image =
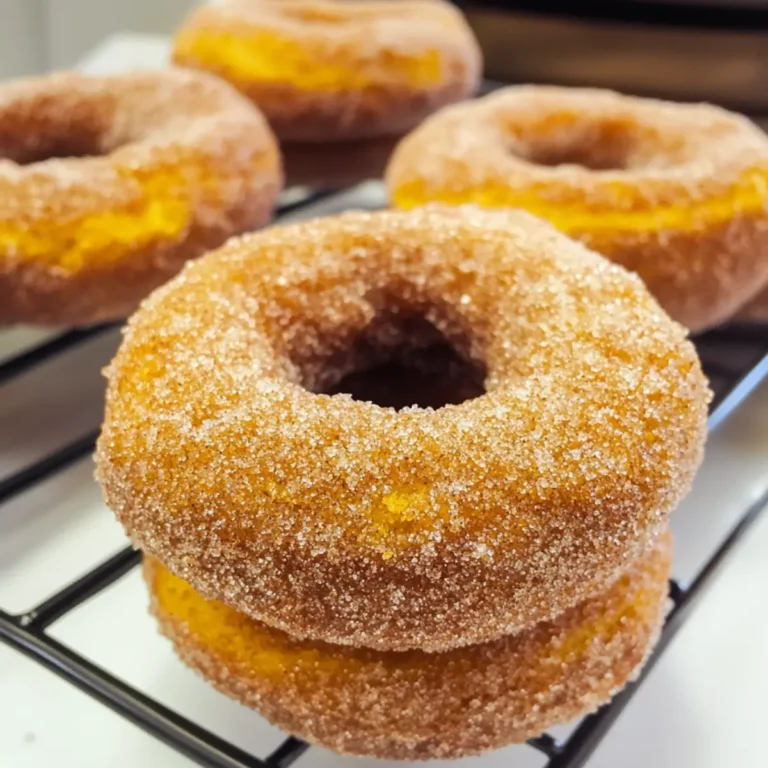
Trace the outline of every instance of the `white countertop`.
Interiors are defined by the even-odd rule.
[[[768,712],[768,615],[763,609],[768,580],[768,515],[764,516],[740,547],[588,764],[592,768],[767,768],[763,742]],[[191,763],[36,664],[0,644],[0,768],[181,768]],[[285,736],[254,713],[222,697],[178,662],[146,612],[147,597],[137,570],[54,625],[51,634],[146,693],[258,756],[267,755]],[[7,610],[23,611],[126,544],[122,531],[102,503],[87,459],[0,508],[0,606]],[[103,386],[99,370],[112,354],[120,335],[111,331],[0,389],[0,477],[88,431],[99,424]],[[676,576],[688,580],[750,503],[768,489],[768,384],[764,384],[711,439],[707,457],[693,490],[674,518],[677,546]],[[113,71],[132,66],[153,66],[164,61],[168,44],[161,38],[117,36],[98,49],[83,65],[91,71]],[[480,768],[535,768],[545,759],[523,745],[455,764]],[[313,748],[296,765],[309,767],[383,765],[380,761],[344,758]],[[39,332],[20,330],[0,334],[0,357],[40,336]]]

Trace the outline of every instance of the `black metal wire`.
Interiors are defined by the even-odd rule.
[[[727,558],[733,556],[737,545],[768,507],[768,490],[746,510],[747,511],[726,537],[687,589],[673,581],[669,592],[674,605],[667,617],[659,642],[637,681],[629,685],[596,713],[585,718],[569,738],[560,751],[548,764],[546,768],[582,768],[658,661],[666,648],[698,604]]]
[[[0,505],[10,500],[40,482],[63,470],[92,452],[99,431],[93,431],[59,449],[10,476],[0,481]]]
[[[0,640],[52,671],[158,739],[206,768],[262,768],[266,764],[148,697],[76,653],[47,634],[23,627],[19,621],[0,611]]]
[[[290,736],[272,753],[264,759],[254,757],[155,701],[95,665],[49,635],[45,628],[105,589],[137,565],[141,555],[127,547],[24,614],[14,616],[0,610],[0,640],[59,675],[155,737],[206,768],[287,768],[305,752],[309,745]],[[768,504],[768,494],[753,505],[724,541],[688,589],[672,581],[669,591],[674,603],[659,644],[642,677],[595,714],[584,719],[568,739],[561,743],[547,733],[526,743],[548,758],[547,768],[579,768],[586,762],[691,611],[726,558]],[[714,430],[768,374],[768,331],[752,326],[735,326],[708,333],[696,340],[714,381],[718,382],[709,425]],[[0,482],[0,505],[88,455],[92,451],[96,435],[94,431]],[[0,365],[0,383],[10,380],[103,331],[104,327],[64,334]],[[328,197],[328,192],[310,192],[282,207],[281,214]],[[736,345],[748,345],[750,354],[737,365],[721,357],[721,352]]]
[[[115,326],[111,325],[101,325],[86,329],[72,331],[61,334],[0,363],[0,385],[24,373],[37,365],[50,359],[62,352],[81,344],[85,341],[102,334]]]

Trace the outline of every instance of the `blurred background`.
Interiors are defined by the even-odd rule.
[[[196,4],[195,0],[0,0],[0,78],[29,74],[73,66],[81,57],[114,32],[138,32],[165,33],[175,28],[185,13]]]
[[[758,119],[768,116],[768,0],[505,0],[457,1],[466,12],[484,48],[488,76],[508,81],[525,81],[612,87],[632,93],[684,100],[708,100],[745,112]],[[199,0],[0,0],[0,79],[71,66],[113,32],[169,33]]]

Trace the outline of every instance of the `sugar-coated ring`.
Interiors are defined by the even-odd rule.
[[[659,634],[666,607],[671,554],[670,537],[665,533],[650,552],[643,554],[613,586],[553,619],[514,636],[442,653],[387,652],[295,640],[216,601],[206,601],[186,583],[152,559],[145,560],[145,575],[150,589],[153,614],[183,660],[225,694],[261,712],[270,722],[308,741],[341,752],[390,759],[455,758],[475,754],[537,736],[551,726],[569,721],[602,705],[637,674]]]
[[[230,236],[267,223],[282,182],[279,156],[273,136],[259,112],[228,85],[206,74],[171,69],[95,77],[70,72],[0,84],[0,323],[28,322],[59,325],[78,325],[126,317],[146,294],[176,273],[185,261],[219,245]]]
[[[550,618],[606,587],[654,537],[686,490],[701,458],[709,390],[686,332],[663,313],[638,278],[563,236],[545,222],[520,211],[487,211],[471,206],[350,214],[275,228],[236,240],[192,265],[144,303],[128,325],[122,346],[109,368],[106,415],[97,450],[98,472],[107,500],[135,542],[202,593],[294,636],[383,649],[438,650],[490,640]],[[438,332],[485,375],[486,393],[456,406],[395,410],[326,391],[348,371],[367,367],[405,343],[417,349]]]
[[[441,111],[404,140],[393,155],[387,175],[391,196],[396,206],[408,209],[430,201],[520,207],[551,221],[561,230],[640,275],[669,315],[695,331],[728,319],[768,277],[768,137],[747,119],[710,105],[686,105],[624,96],[610,91],[520,85],[500,90],[480,100]]]
[[[196,8],[176,35],[173,54],[175,63],[211,71],[231,83],[260,107],[281,139],[293,141],[319,141],[359,139],[404,133],[442,105],[464,98],[477,88],[481,72],[481,58],[478,46],[460,11],[444,0],[386,0],[374,3],[364,0],[229,0]]]

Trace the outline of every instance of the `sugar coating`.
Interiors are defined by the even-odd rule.
[[[561,230],[640,275],[668,313],[693,331],[720,323],[735,312],[761,284],[768,284],[768,137],[747,119],[710,105],[686,105],[624,96],[610,91],[536,86],[507,87],[473,102],[442,110],[404,139],[392,157],[386,176],[392,200],[398,207],[409,208],[433,201],[451,204],[474,203],[490,207],[519,207],[549,220]]]
[[[455,758],[475,754],[539,735],[548,728],[596,709],[636,676],[657,639],[667,604],[667,583],[671,560],[670,537],[666,531],[650,551],[642,555],[612,587],[557,617],[514,636],[442,653],[384,652],[298,640],[251,619],[218,602],[206,602],[193,588],[148,557],[143,572],[150,587],[152,611],[183,660],[222,692],[260,712],[274,724],[310,742],[339,752],[393,759]]]
[[[176,63],[213,72],[234,85],[260,107],[281,139],[296,141],[320,141],[369,138],[404,133],[442,105],[460,100],[476,90],[482,70],[480,48],[459,10],[442,0],[390,0],[374,3],[363,0],[229,0],[196,8],[175,36],[173,57]]]
[[[135,543],[201,592],[293,636],[388,650],[415,647],[435,651],[494,639],[548,619],[605,588],[656,535],[685,492],[702,457],[709,390],[687,332],[664,314],[638,279],[525,212],[438,207],[402,212],[353,213],[276,228],[235,240],[192,265],[149,298],[128,324],[122,345],[109,369],[106,415],[97,449],[98,474],[107,500]],[[419,318],[425,318],[467,358],[487,370],[484,395],[452,407],[394,410],[341,395],[321,395],[348,371],[366,367],[406,340],[419,349]],[[361,336],[369,339],[362,359],[349,354]]]
[[[169,69],[96,77],[72,72],[19,80],[0,85],[0,323],[23,321],[56,324],[81,324],[122,317],[134,310],[141,298],[176,273],[185,261],[223,243],[229,236],[261,226],[268,221],[282,182],[277,145],[261,114],[232,88],[206,74]]]

